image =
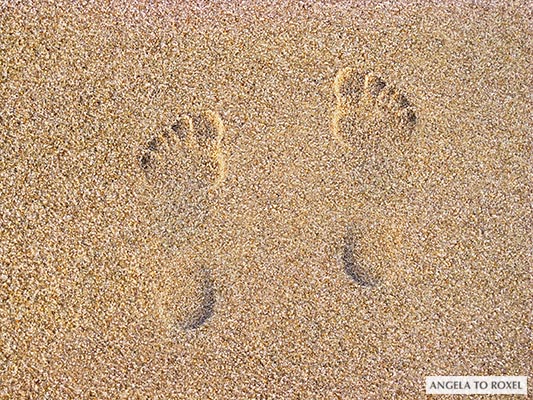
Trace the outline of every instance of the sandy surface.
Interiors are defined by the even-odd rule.
[[[525,4],[473,6],[466,2],[422,3],[395,7],[360,3],[315,4],[299,2],[198,5],[181,2],[156,6],[139,1],[82,7],[59,1],[21,5],[11,0],[0,4],[0,398],[4,399],[172,399],[423,399],[426,375],[531,375],[531,205],[531,14]],[[376,106],[370,88],[405,99],[413,112],[412,125],[402,125],[398,104]],[[353,83],[334,85],[344,68],[353,68]],[[192,123],[184,130],[172,129],[180,118]],[[149,171],[141,160],[148,151],[153,153]],[[352,122],[336,125],[335,114]],[[371,86],[371,76],[384,84]]]

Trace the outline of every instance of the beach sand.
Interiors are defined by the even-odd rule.
[[[531,8],[525,3],[423,2],[393,6],[370,2],[240,2],[149,4],[141,1],[77,6],[68,1],[0,4],[0,399],[424,399],[426,375],[531,375],[531,248]]]

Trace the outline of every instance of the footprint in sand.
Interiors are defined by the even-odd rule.
[[[343,68],[337,74],[334,84],[334,89],[337,101],[332,123],[333,134],[343,146],[346,165],[352,170],[355,190],[363,205],[355,218],[357,222],[348,229],[342,256],[345,272],[357,283],[362,286],[373,286],[380,276],[385,276],[384,270],[394,259],[395,247],[401,246],[402,234],[396,222],[388,220],[390,214],[405,198],[408,191],[411,171],[410,162],[414,148],[413,139],[417,118],[414,108],[406,97],[399,91],[371,72],[366,73],[354,68]]]
[[[202,265],[202,260],[197,261],[192,258],[199,252],[193,247],[204,232],[203,222],[209,209],[210,195],[225,177],[225,163],[221,148],[224,127],[220,116],[210,110],[196,113],[188,113],[180,115],[176,122],[159,136],[150,139],[140,159],[140,165],[146,178],[156,235],[160,236],[170,267],[160,266],[158,281],[155,288],[158,311],[162,319],[172,326],[179,325],[185,329],[196,329],[203,325],[213,314],[215,303],[215,292],[210,270]]]

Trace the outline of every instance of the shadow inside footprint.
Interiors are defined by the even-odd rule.
[[[376,283],[373,278],[370,277],[367,270],[363,267],[363,263],[359,256],[358,251],[360,237],[354,233],[353,229],[348,229],[348,232],[344,240],[344,244],[342,252],[342,261],[345,273],[354,280],[354,282],[363,287],[374,287]]]
[[[214,285],[210,271],[204,270],[204,276],[202,292],[202,299],[195,312],[191,316],[187,322],[183,327],[186,330],[194,330],[199,328],[205,324],[210,319],[214,313],[214,309],[216,301],[216,297]]]

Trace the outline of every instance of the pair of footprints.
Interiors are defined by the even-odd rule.
[[[393,180],[399,179],[398,172],[408,151],[412,132],[416,124],[416,115],[413,107],[404,95],[373,73],[365,73],[353,68],[343,68],[335,75],[334,90],[337,102],[332,121],[332,132],[352,159],[359,181],[353,184],[370,185],[371,191],[383,194]],[[140,163],[149,184],[159,190],[163,188],[171,202],[187,193],[194,195],[193,200],[203,191],[207,191],[221,183],[226,175],[226,167],[221,145],[224,133],[224,125],[219,115],[211,111],[182,114],[169,131],[149,141]],[[362,230],[353,225],[348,229],[341,258],[346,274],[362,287],[372,287],[375,283],[370,267],[359,254]],[[201,272],[202,288],[200,298],[181,326],[186,329],[195,329],[200,327],[213,315],[216,297],[210,271],[205,270]]]

